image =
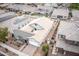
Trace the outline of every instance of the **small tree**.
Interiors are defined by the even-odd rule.
[[[6,37],[8,34],[8,28],[0,28],[0,41],[2,42],[6,42],[7,41]]]
[[[46,56],[47,56],[49,48],[48,44],[44,44],[42,47],[42,49],[44,52]]]
[[[73,3],[71,4],[70,4],[69,8],[71,9],[75,9],[79,10],[79,3]]]

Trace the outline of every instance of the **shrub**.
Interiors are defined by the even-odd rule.
[[[49,48],[48,44],[46,44],[42,46],[42,50],[43,50],[46,56],[48,53]]]
[[[0,28],[0,41],[5,43],[7,41],[6,37],[8,34],[8,29],[6,28]]]

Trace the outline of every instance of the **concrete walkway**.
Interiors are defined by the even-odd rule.
[[[52,37],[55,38],[57,28],[58,28],[60,22],[59,21],[55,21],[53,25],[51,30],[48,35],[47,38],[52,40]],[[55,48],[51,46],[51,44],[49,44],[49,49],[48,56],[51,56],[52,54],[52,49],[56,50],[54,49]],[[55,52],[54,50],[53,53]]]
[[[29,55],[29,56],[33,56],[35,52],[37,49],[37,47],[30,44],[28,44],[23,50],[22,52]]]
[[[7,54],[1,51],[0,52],[0,53],[6,56],[9,56]]]
[[[20,56],[28,56],[28,55],[21,52],[20,51],[13,48],[3,43],[0,43],[0,47],[1,46],[9,50],[10,51],[11,51],[16,54]]]
[[[27,46],[26,43],[18,50],[21,51]]]

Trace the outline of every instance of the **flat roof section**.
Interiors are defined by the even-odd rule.
[[[32,38],[36,40],[37,42],[42,43],[45,39],[45,38],[48,34],[52,27],[53,21],[52,22],[49,18],[43,17],[41,17],[31,22],[19,30],[26,32],[32,33],[36,34],[35,35],[31,37],[28,38]],[[35,23],[39,25],[44,29],[42,30],[37,30],[32,32],[33,28],[29,25],[33,24]]]

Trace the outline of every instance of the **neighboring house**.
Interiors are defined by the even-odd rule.
[[[22,28],[23,27],[27,25],[27,24],[32,20],[28,19],[28,16],[22,15],[23,16],[19,16],[15,18],[11,19],[12,20],[14,21],[11,21],[11,27],[13,33],[13,30]]]
[[[12,34],[14,29],[19,29],[27,25],[31,20],[32,19],[28,17],[30,16],[21,15],[23,16],[18,16],[11,19],[5,21],[1,23],[1,26],[6,27],[8,27],[9,30]]]
[[[15,17],[17,15],[15,13],[11,12],[6,12],[8,13],[4,13],[0,15],[0,22],[2,22],[10,19]]]
[[[0,15],[8,12],[5,11],[3,10],[0,10]]]
[[[68,3],[57,3],[59,9],[60,8],[67,8],[71,5]]]
[[[72,16],[75,17],[79,18],[79,10],[72,10],[71,13],[72,11]]]
[[[10,4],[5,8],[10,9],[14,11],[18,11],[23,12],[21,11],[27,12],[31,12],[35,11],[36,7],[29,6],[26,4],[23,5],[19,4]]]
[[[0,5],[0,7],[6,7],[10,4],[6,3],[4,3]]]
[[[74,55],[72,56],[76,55],[79,55],[79,24],[78,24],[74,22],[69,22],[61,21],[59,26],[56,38],[56,44],[57,54],[62,55]]]
[[[69,10],[67,9],[61,9],[57,8],[59,9],[54,9],[53,14],[52,12],[51,18],[58,19],[56,18],[61,19],[68,19],[69,17]]]
[[[53,9],[52,4],[45,4],[43,5],[38,5],[37,10],[38,13],[45,14],[47,13],[48,15]]]
[[[49,18],[41,17],[43,18],[39,18],[31,22],[22,28],[18,30],[14,30],[14,35],[16,39],[27,43],[28,40],[29,44],[39,47],[40,47],[40,45],[44,42],[45,42],[46,39],[45,39],[47,36],[52,27],[53,21],[52,22]]]

